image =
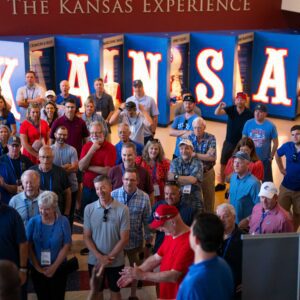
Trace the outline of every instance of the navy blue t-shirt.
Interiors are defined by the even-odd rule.
[[[283,179],[282,184],[285,188],[295,191],[300,191],[300,152],[296,152],[295,144],[292,142],[288,142],[284,144],[276,151],[279,157],[285,156],[286,158],[286,174]]]
[[[247,120],[251,119],[254,117],[252,112],[247,108],[240,114],[238,113],[235,105],[230,106],[226,107],[224,109],[228,117],[227,122],[226,141],[234,145],[236,145],[242,137],[242,132],[244,125],[245,124]]]
[[[23,222],[20,216],[16,210],[0,202],[0,258],[1,260],[5,259],[14,262],[19,267],[19,244],[26,242],[26,238],[24,226]]]

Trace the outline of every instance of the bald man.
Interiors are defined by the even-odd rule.
[[[82,105],[81,101],[78,97],[74,95],[69,93],[70,89],[70,85],[68,81],[67,80],[63,80],[60,82],[60,86],[61,94],[58,95],[56,100],[56,104],[64,105],[66,99],[74,99],[76,104],[77,112],[79,109]]]

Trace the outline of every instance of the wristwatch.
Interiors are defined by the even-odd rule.
[[[174,180],[176,180],[177,181],[179,177],[179,175],[177,174],[174,175]]]
[[[122,112],[123,110],[120,106],[118,109]]]
[[[27,273],[28,270],[27,267],[21,267],[20,266],[19,271],[23,273]]]

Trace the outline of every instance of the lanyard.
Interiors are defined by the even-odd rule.
[[[124,204],[127,206],[129,206],[129,202],[133,197],[136,192],[135,192],[131,194],[127,194],[124,189],[123,194]]]
[[[45,185],[45,176],[43,172],[41,172],[41,176],[43,188],[44,189],[46,190]],[[49,190],[52,191],[52,175],[50,175],[49,178]]]
[[[28,222],[30,218],[29,206],[27,201],[28,201],[25,197],[24,201],[26,208],[26,214],[27,212],[26,217],[26,221]]]
[[[33,88],[32,96],[33,97],[29,98],[28,93],[28,89],[26,86],[26,97],[27,95],[26,99],[34,99],[33,96],[34,98],[35,88]]]
[[[43,228],[45,225],[43,227],[42,220],[40,217],[39,222],[40,227],[39,230],[39,238],[41,243],[42,249],[51,249],[52,239],[54,235],[54,233],[56,222],[56,218],[53,225],[49,225],[52,226],[51,231],[49,238],[45,241],[49,243],[45,243],[44,239],[43,230],[44,232]],[[46,246],[44,245],[47,244]]]
[[[12,169],[13,171],[13,173],[16,179],[16,181],[19,180],[18,175],[17,177],[17,173],[15,169],[12,161],[10,157],[7,155],[9,161]],[[22,173],[22,163],[20,158],[20,177]]]
[[[262,210],[262,214],[258,227],[256,228],[255,233],[259,232],[257,233],[262,234],[262,225],[264,220],[267,216],[269,213],[270,212],[264,212],[266,211]]]
[[[133,122],[134,127],[136,125],[138,121],[139,113],[138,113],[135,119],[135,122]],[[130,118],[128,115],[128,121],[130,126],[132,126],[132,124],[130,120]]]
[[[224,258],[228,250],[230,244],[233,237],[233,235],[230,235],[229,239],[227,239],[226,245],[224,250],[223,253],[222,257]]]

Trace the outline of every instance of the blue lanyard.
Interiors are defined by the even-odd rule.
[[[134,122],[133,123],[134,127],[136,125],[138,121],[139,113],[138,113]],[[132,126],[132,124],[130,120],[130,118],[128,115],[128,121],[130,126]]]
[[[16,171],[12,162],[11,158],[7,155],[9,161],[12,169],[13,171],[13,173],[17,181],[19,179],[17,175]],[[22,163],[20,158],[20,177],[22,173]]]
[[[266,211],[262,210],[262,215],[260,221],[259,226],[256,228],[255,233],[258,232],[260,234],[262,234],[262,225],[264,220],[267,216],[269,213],[270,212],[264,212]]]
[[[52,239],[53,235],[54,237],[54,233],[56,222],[56,218],[53,225],[49,225],[52,226],[51,231],[50,238],[45,241],[49,243],[45,243],[43,236],[43,227],[42,220],[40,217],[39,222],[39,237],[42,248],[43,249],[51,249]],[[47,244],[46,246],[44,245]]]
[[[227,239],[226,245],[224,250],[223,253],[222,257],[224,258],[228,250],[230,244],[233,237],[233,235],[230,235],[229,239]]]
[[[129,206],[129,202],[133,197],[136,192],[134,192],[134,193],[130,195],[125,192],[125,191],[124,189],[123,194],[124,204],[127,206]]]
[[[43,188],[45,189],[45,177],[43,173],[44,172],[41,172],[41,176]],[[49,190],[52,191],[52,175],[50,175],[49,180]]]
[[[35,88],[34,88],[32,93],[32,97],[29,99],[35,99],[33,98],[34,96]],[[26,94],[28,100],[29,98],[28,93],[28,89],[26,86]]]

